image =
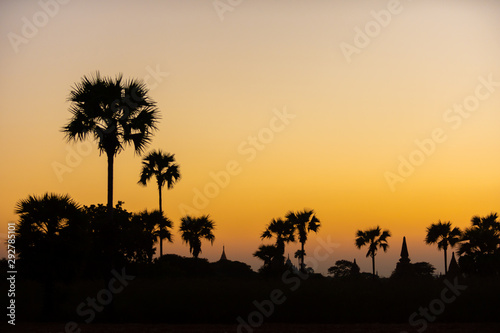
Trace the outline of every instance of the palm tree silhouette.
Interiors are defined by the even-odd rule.
[[[155,102],[148,97],[148,88],[144,82],[133,79],[124,82],[120,73],[115,79],[101,77],[99,71],[93,76],[84,76],[80,83],[76,83],[70,93],[69,100],[72,104],[70,110],[72,117],[67,125],[62,129],[68,140],[84,140],[91,136],[97,141],[100,152],[106,154],[108,163],[107,206],[111,219],[113,210],[113,169],[115,156],[122,151],[127,144],[133,145],[136,153],[142,153],[151,140],[151,132],[156,129],[156,124],[159,118],[159,112]]]
[[[473,256],[473,257],[484,254],[494,254],[495,252],[500,250],[500,221],[498,221],[498,213],[492,213],[485,217],[474,216],[471,220],[472,227],[465,228],[458,253],[461,255],[465,254]]]
[[[78,223],[74,223],[82,216],[81,207],[67,195],[50,194],[48,193],[40,197],[30,195],[27,199],[18,201],[14,212],[20,216],[20,220],[16,228],[17,236],[16,245],[20,258],[24,259],[26,257],[37,254],[41,249],[52,249],[56,243],[57,238],[61,238],[66,236],[70,228],[76,228]]]
[[[214,222],[210,219],[208,215],[204,215],[197,218],[188,215],[181,218],[181,223],[180,227],[181,237],[184,243],[188,244],[190,248],[190,253],[192,253],[194,258],[198,258],[198,257],[201,252],[201,240],[204,239],[209,240],[213,244],[215,237],[213,233],[213,230],[215,226]]]
[[[304,249],[308,236],[309,231],[317,232],[319,230],[321,223],[315,215],[314,210],[303,210],[305,211],[293,212],[289,212],[286,216],[286,220],[293,225],[298,235],[298,239],[301,244],[301,250],[297,253],[300,258],[300,267],[301,271],[305,272],[304,258],[306,254]]]
[[[67,195],[60,195],[47,193],[41,197],[31,196],[16,203],[15,212],[20,218],[16,228],[16,249],[20,258],[26,263],[28,268],[35,271],[37,277],[44,282],[43,309],[45,318],[54,318],[54,280],[63,274],[67,274],[70,269],[75,263],[78,251],[82,252],[81,248],[75,248],[73,241],[81,232],[79,223],[83,221],[81,207]]]
[[[389,247],[387,239],[391,236],[390,231],[386,230],[382,231],[378,225],[376,228],[369,229],[365,231],[358,230],[356,234],[355,244],[358,249],[368,244],[368,249],[366,257],[372,257],[372,273],[374,277],[376,276],[375,271],[375,257],[377,252],[379,248],[382,248],[385,253]]]
[[[172,221],[167,218],[158,210],[154,210],[150,212],[146,210],[139,213],[134,216],[136,223],[140,225],[141,229],[142,239],[147,245],[147,261],[151,263],[154,252],[154,244],[157,239],[166,239],[171,243],[173,238],[169,229],[173,228],[172,227]]]
[[[262,234],[260,239],[267,239],[275,237],[276,241],[275,246],[277,253],[276,257],[273,259],[278,263],[283,264],[284,260],[285,243],[291,242],[295,241],[294,233],[295,229],[294,225],[288,220],[278,219],[273,219],[268,225],[265,230]]]
[[[167,185],[167,189],[171,189],[174,185],[181,177],[178,165],[174,163],[175,159],[174,154],[166,154],[159,150],[154,150],[143,158],[143,165],[140,176],[140,179],[138,183],[145,186],[150,179],[154,176],[156,179],[159,195],[159,212],[163,214],[162,205],[162,189],[166,182]],[[160,258],[163,254],[163,232],[159,232],[160,254]],[[161,225],[159,230],[162,230]]]
[[[459,242],[461,237],[461,233],[460,229],[456,227],[452,229],[451,222],[444,222],[438,221],[438,223],[434,223],[427,228],[427,232],[425,240],[425,244],[437,244],[439,250],[444,249],[444,259],[445,275],[448,271],[447,264],[447,252],[448,246],[452,247]]]

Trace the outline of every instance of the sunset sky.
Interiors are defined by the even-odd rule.
[[[189,248],[182,243],[177,229],[184,213],[209,214],[216,224],[214,245],[203,243],[201,257],[218,261],[224,244],[228,258],[246,262],[257,270],[263,262],[251,256],[260,244],[272,243],[259,238],[267,223],[291,210],[314,209],[323,225],[317,235],[311,235],[305,249],[312,258],[320,240],[338,244],[327,259],[319,260],[317,271],[323,273],[339,259],[356,259],[362,271],[372,271],[366,248],[359,250],[354,247],[355,231],[379,225],[392,232],[389,251],[376,256],[378,274],[388,277],[398,261],[402,240],[406,236],[412,262],[427,261],[443,272],[443,254],[434,246],[424,245],[425,228],[435,221],[449,221],[461,228],[467,227],[472,216],[500,211],[500,1],[340,1],[228,0],[212,1],[122,1],[45,0],[0,2],[0,132],[1,180],[0,231],[5,239],[8,221],[16,221],[15,203],[31,194],[68,193],[82,206],[106,202],[106,157],[100,156],[94,141],[84,144],[66,143],[61,129],[70,119],[68,96],[73,84],[99,69],[102,75],[144,79],[162,114],[150,148],[174,153],[183,178],[173,189],[164,192],[163,206],[167,216],[174,221],[174,244],[165,244],[163,252],[189,256]],[[115,201],[125,201],[124,208],[133,212],[157,208],[158,194],[154,184],[144,187],[137,185],[142,160],[129,147],[115,159]],[[298,244],[285,248],[292,258]],[[72,172],[57,172],[62,165]]]

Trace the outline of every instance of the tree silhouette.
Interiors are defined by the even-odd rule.
[[[269,270],[272,266],[272,264],[280,254],[280,251],[278,250],[276,245],[260,245],[258,249],[254,254],[253,252],[253,256],[260,259],[264,261],[264,262],[263,266],[258,270],[261,272],[265,272]]]
[[[79,257],[78,252],[83,252],[75,242],[82,234],[82,213],[79,205],[67,195],[62,195],[47,193],[40,197],[32,195],[25,199],[18,201],[15,208],[15,213],[19,215],[19,221],[16,227],[16,250],[20,258],[25,260],[28,269],[33,269],[35,274],[43,277],[47,272],[62,271],[68,274],[70,264],[75,264]],[[46,258],[51,258],[54,267],[49,267],[41,262],[46,262]]]
[[[301,244],[301,249],[298,253],[300,257],[300,266],[301,271],[305,272],[304,258],[306,254],[304,248],[310,231],[316,232],[319,230],[321,223],[315,215],[314,210],[303,210],[305,211],[293,212],[289,212],[286,216],[286,220],[293,225],[298,235],[298,239]]]
[[[188,215],[181,218],[181,223],[180,227],[181,237],[184,243],[188,244],[190,248],[190,253],[192,253],[194,258],[198,258],[198,257],[201,252],[201,240],[204,239],[209,240],[213,244],[215,237],[213,233],[213,230],[215,226],[214,222],[210,220],[208,215],[204,215],[197,218]]]
[[[459,262],[462,269],[468,273],[478,273],[482,275],[500,275],[500,224],[497,213],[493,213],[484,217],[474,216],[471,220],[472,225],[464,230],[459,247],[458,252],[461,256]]]
[[[113,169],[115,156],[123,150],[127,144],[133,145],[136,153],[142,153],[151,140],[151,132],[155,130],[159,115],[155,102],[148,97],[148,89],[144,82],[133,79],[124,82],[121,74],[114,79],[101,77],[99,71],[93,76],[84,76],[80,82],[75,84],[70,93],[69,100],[71,104],[70,110],[72,117],[67,125],[62,128],[68,140],[84,140],[91,136],[97,141],[100,152],[106,154],[108,163],[107,206],[111,219],[113,210]]]
[[[378,250],[380,247],[385,253],[389,247],[387,239],[391,236],[390,231],[386,230],[382,231],[378,225],[376,228],[369,229],[365,231],[358,230],[356,234],[355,244],[358,249],[368,244],[368,249],[366,257],[372,257],[372,273],[374,277],[376,276],[375,271],[375,257]]]
[[[439,250],[444,250],[444,260],[445,274],[447,274],[447,252],[448,246],[453,247],[456,243],[460,241],[461,233],[460,229],[456,227],[452,228],[451,222],[444,222],[438,221],[438,223],[430,224],[432,225],[427,228],[427,232],[425,240],[425,244],[437,244]]]
[[[179,170],[179,166],[175,163],[175,158],[173,154],[165,154],[160,150],[153,151],[143,158],[143,165],[140,176],[140,179],[138,183],[145,186],[150,179],[154,176],[156,179],[159,195],[159,209],[160,213],[163,213],[162,206],[162,189],[166,182],[167,185],[167,189],[171,189],[177,181],[179,181],[181,177]],[[159,232],[160,242],[160,258],[163,254],[163,232]],[[160,225],[160,230],[162,229]]]
[[[284,265],[284,259],[285,243],[287,243],[295,241],[294,233],[295,229],[294,225],[288,220],[278,219],[273,219],[267,226],[265,230],[262,234],[260,239],[269,239],[274,237],[276,238],[275,249],[276,249],[275,254],[276,254],[272,261],[278,265]]]
[[[498,221],[498,213],[492,213],[485,217],[474,216],[471,220],[472,226],[465,229],[461,241],[458,252],[460,255],[465,254],[471,255],[473,256],[483,254],[493,254],[500,249],[500,221]]]
[[[328,270],[328,274],[332,275],[335,278],[349,278],[360,275],[360,269],[356,262],[352,262],[347,260],[339,260],[337,261],[336,261],[334,266],[330,267]]]
[[[27,273],[32,277],[43,281],[44,289],[43,309],[45,318],[53,318],[54,312],[54,280],[63,276],[69,278],[82,258],[77,254],[84,251],[77,246],[84,242],[74,242],[81,236],[80,223],[82,219],[80,207],[68,195],[46,194],[40,197],[30,196],[26,199],[18,201],[15,208],[15,213],[19,215],[19,221],[16,227],[16,251],[26,267]]]
[[[155,250],[154,245],[160,236],[172,243],[172,235],[169,229],[172,229],[172,221],[165,217],[159,210],[149,211],[146,210],[134,215],[132,219],[132,228],[130,228],[130,238],[129,243],[136,245],[133,247],[136,260],[140,262],[146,262],[151,263]]]
[[[110,259],[115,264],[122,265],[135,260],[137,252],[137,240],[142,237],[142,226],[139,225],[136,227],[132,220],[133,214],[124,209],[122,200],[118,202],[113,209],[113,219],[109,220],[109,211],[106,205],[100,204],[96,205],[84,206],[85,219],[90,224],[91,240],[91,254],[89,260],[92,266],[91,275],[96,271],[101,271],[106,279],[110,269],[109,264]]]

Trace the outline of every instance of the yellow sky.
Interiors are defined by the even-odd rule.
[[[7,221],[15,221],[14,203],[30,194],[68,193],[82,205],[106,202],[106,161],[93,145],[66,144],[59,129],[70,119],[66,99],[73,84],[98,69],[105,75],[121,74],[146,80],[163,116],[151,147],[175,153],[183,179],[164,195],[164,209],[177,226],[186,206],[211,216],[217,225],[215,245],[203,244],[203,256],[216,261],[224,243],[229,259],[244,261],[257,268],[261,263],[250,256],[261,243],[259,235],[272,218],[284,216],[288,210],[314,209],[323,224],[319,234],[308,241],[306,249],[312,256],[320,238],[339,244],[333,253],[319,263],[318,270],[324,273],[336,260],[356,258],[363,271],[371,271],[370,261],[363,256],[367,251],[354,249],[355,231],[378,225],[392,232],[390,252],[377,256],[378,273],[388,276],[398,260],[402,237],[406,235],[412,261],[430,261],[442,272],[442,253],[423,243],[426,227],[437,220],[450,220],[459,227],[467,226],[472,215],[499,211],[500,117],[500,3],[496,1],[272,1],[77,1],[48,0],[40,2],[4,2],[0,5],[0,70],[0,131],[1,181],[0,232],[6,232]],[[125,201],[125,208],[134,212],[158,207],[156,188],[136,185],[142,161],[129,150],[119,155],[115,164],[115,200]],[[176,232],[176,242],[165,246],[167,252],[189,255]],[[73,172],[56,175],[54,164],[69,166]],[[76,152],[78,157],[65,161],[70,151]],[[196,191],[214,197],[203,201]],[[229,182],[220,172],[226,172],[230,169]],[[286,249],[292,256],[296,246]]]

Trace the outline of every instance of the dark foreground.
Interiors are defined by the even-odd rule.
[[[252,331],[240,330],[234,325],[179,325],[157,324],[106,324],[80,325],[81,333],[109,333],[107,332],[134,333],[144,332],[151,333],[161,333],[165,332],[172,333],[221,333],[240,332],[273,333],[277,332],[296,333],[324,333],[328,332],[343,333],[363,333],[367,332],[384,333],[388,333],[417,332],[417,330],[406,324],[307,324],[264,324],[262,327],[253,329]],[[500,324],[496,323],[478,323],[474,324],[464,323],[447,323],[445,324],[431,324],[424,332],[429,333],[496,333],[500,332]],[[10,327],[6,332],[53,333],[64,332],[64,323],[54,323],[46,324],[33,323],[31,324],[18,324],[14,328]]]

